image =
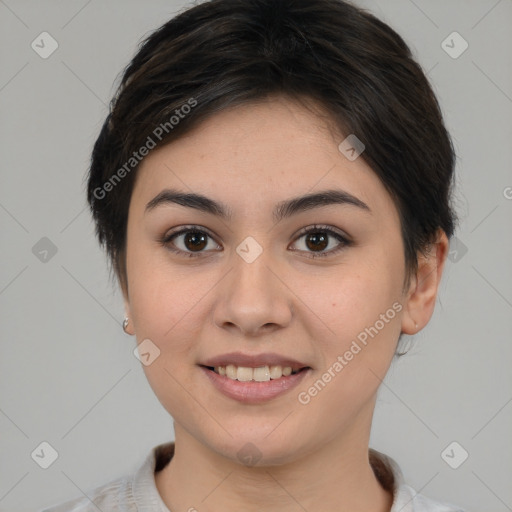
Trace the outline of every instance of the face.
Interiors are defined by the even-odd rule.
[[[316,115],[289,100],[278,98],[218,113],[188,135],[152,152],[142,161],[133,192],[128,216],[126,260],[128,290],[124,294],[131,328],[146,355],[144,370],[153,391],[180,429],[216,453],[237,461],[251,442],[268,464],[281,464],[317,449],[330,440],[353,438],[369,430],[377,389],[389,366],[401,331],[408,317],[410,293],[403,293],[405,262],[398,212],[382,183],[361,157],[351,162],[337,147],[344,138],[336,136]],[[176,193],[201,195],[207,199],[177,197]]]

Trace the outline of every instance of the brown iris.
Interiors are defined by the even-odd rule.
[[[319,249],[317,250],[322,250],[326,248],[328,244],[328,237],[325,233],[319,232],[315,232],[313,233],[309,233],[306,238],[306,244],[309,249],[314,250]]]
[[[207,239],[208,235],[199,232],[195,232],[191,231],[186,234],[184,238],[184,243],[186,247],[190,250],[194,249],[201,250],[207,245]],[[192,244],[189,246],[188,244]]]

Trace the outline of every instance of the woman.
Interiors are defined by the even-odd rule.
[[[340,0],[215,0],[191,7],[150,35],[127,67],[93,151],[87,192],[100,243],[105,246],[125,299],[125,332],[136,337],[139,356],[153,391],[174,420],[175,442],[156,446],[138,472],[116,480],[49,511],[131,510],[192,511],[242,510],[373,511],[455,511],[459,508],[427,499],[405,484],[396,462],[368,446],[377,391],[393,359],[401,334],[417,334],[432,316],[455,219],[450,203],[455,156],[433,90],[403,40],[391,28],[368,13]]]

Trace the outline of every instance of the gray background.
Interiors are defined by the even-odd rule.
[[[123,317],[121,295],[109,284],[105,257],[96,244],[92,223],[85,207],[84,180],[91,147],[103,121],[116,77],[133,54],[140,39],[187,5],[180,1],[42,1],[0,0],[0,133],[1,155],[0,214],[2,261],[0,272],[1,357],[0,362],[0,510],[17,512],[33,510],[75,496],[137,467],[154,445],[173,439],[172,420],[151,391],[138,360],[134,356],[135,340],[123,334],[120,323]],[[512,122],[512,0],[358,1],[391,25],[407,40],[435,87],[458,153],[456,205],[461,218],[458,249],[448,262],[432,324],[413,339],[409,355],[394,363],[380,392],[371,445],[397,459],[409,483],[426,495],[460,504],[470,511],[502,512],[512,509],[512,449],[510,438],[512,419],[512,236]],[[30,456],[43,440],[49,442],[60,456],[48,469],[42,469]],[[42,31],[48,31],[60,46],[48,59],[42,59],[30,46]],[[469,48],[455,60],[444,51],[440,43],[455,30],[469,43]],[[451,469],[440,454],[454,440],[470,455],[458,469]],[[34,247],[45,236],[58,248],[43,261]],[[451,461],[461,458],[461,448],[455,447]]]

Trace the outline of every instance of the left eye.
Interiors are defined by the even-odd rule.
[[[351,244],[350,240],[345,236],[329,228],[321,226],[314,226],[303,231],[297,240],[304,238],[304,244],[306,248],[306,252],[311,249],[312,253],[309,257],[312,258],[329,256],[341,250],[345,247]],[[326,248],[330,246],[329,239],[334,239],[338,242],[334,247],[326,251]]]
[[[351,245],[351,241],[344,235],[327,227],[319,226],[315,226],[305,229],[300,233],[295,243],[303,238],[306,249],[293,249],[294,251],[310,253],[307,257],[311,258],[324,257],[336,253],[346,247]],[[161,242],[167,249],[175,253],[189,257],[201,256],[203,253],[208,251],[208,241],[214,239],[209,233],[195,226],[191,226],[165,236]],[[332,239],[336,240],[334,247],[327,250],[331,244]],[[181,246],[174,241],[181,239]],[[221,247],[215,243],[216,247]],[[217,250],[214,248],[209,250]]]

